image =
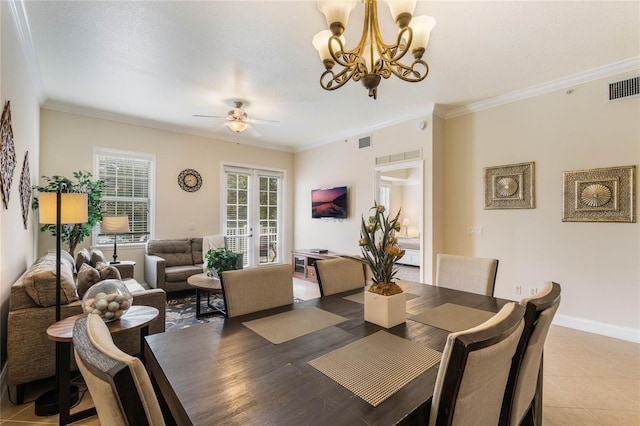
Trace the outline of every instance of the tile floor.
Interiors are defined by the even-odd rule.
[[[543,425],[548,426],[583,426],[600,425],[623,426],[640,426],[640,344],[620,340],[558,326],[552,326],[545,346],[543,406]],[[35,417],[33,401],[16,407],[9,400],[5,391],[0,404],[0,426],[20,426],[58,423],[58,416]],[[304,299],[319,297],[319,290],[316,284],[294,279],[294,296]],[[45,382],[37,386],[29,386],[24,400],[31,401],[43,391],[52,387],[52,381]],[[81,401],[78,409],[93,405],[88,392]],[[100,425],[98,419],[94,417],[74,424],[83,425]]]

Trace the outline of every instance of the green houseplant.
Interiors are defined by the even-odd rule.
[[[228,270],[234,270],[239,269],[240,265],[241,254],[232,251],[223,247],[222,248],[212,249],[205,254],[205,260],[207,264],[207,269],[209,276],[213,269],[220,276],[221,273]]]
[[[83,193],[87,194],[88,202],[88,222],[81,224],[68,224],[62,225],[60,240],[67,244],[69,253],[74,257],[74,252],[78,244],[82,242],[84,238],[91,235],[93,227],[102,220],[101,201],[104,182],[101,180],[95,180],[90,172],[84,171],[73,172],[75,181],[65,177],[56,175],[50,177],[42,175],[42,179],[47,183],[43,186],[33,186],[33,189],[38,192],[55,192],[62,188],[66,188],[66,191],[72,193]],[[41,232],[49,231],[53,237],[56,235],[56,228],[55,224],[47,224],[40,227]],[[35,194],[32,201],[32,209],[37,210],[39,206],[38,194]]]

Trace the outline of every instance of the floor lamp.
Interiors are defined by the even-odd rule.
[[[61,321],[61,267],[61,234],[62,224],[80,224],[88,221],[88,201],[87,194],[65,192],[64,184],[57,192],[39,192],[39,223],[44,224],[56,224],[56,297],[55,322]],[[56,342],[56,388],[38,397],[35,402],[35,414],[41,416],[53,415],[59,413],[60,379],[60,357],[59,342]],[[78,387],[69,390],[71,398],[71,406],[78,401]]]
[[[107,235],[114,235],[114,240],[113,261],[109,262],[112,264],[116,264],[120,263],[117,259],[117,238],[118,234],[128,233],[130,232],[129,225],[129,219],[127,215],[120,215],[118,216],[103,216],[102,221],[101,229],[101,233]]]

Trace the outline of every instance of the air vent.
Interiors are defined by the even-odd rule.
[[[376,165],[380,165],[397,162],[410,160],[421,159],[422,157],[420,148],[419,150],[414,150],[400,153],[392,154],[386,156],[376,157]]]
[[[608,101],[614,101],[634,96],[638,96],[640,93],[640,77],[636,77],[624,80],[610,83],[608,85]]]
[[[371,136],[367,136],[359,139],[359,149],[366,148],[371,146]]]

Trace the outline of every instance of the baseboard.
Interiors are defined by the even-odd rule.
[[[566,327],[593,333],[637,343],[640,343],[640,330],[632,328],[619,326],[564,315],[558,314],[554,316],[553,324]]]

